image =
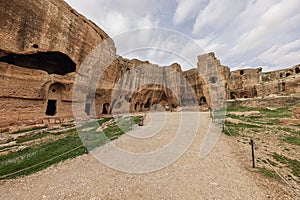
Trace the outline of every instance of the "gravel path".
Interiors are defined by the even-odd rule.
[[[274,194],[270,194],[265,188],[258,185],[261,180],[258,175],[247,170],[240,161],[235,151],[234,139],[226,136],[222,134],[216,145],[210,154],[202,159],[198,155],[207,130],[210,124],[209,113],[201,113],[198,130],[196,136],[191,145],[183,155],[173,163],[162,169],[152,172],[139,174],[122,172],[108,167],[97,160],[90,154],[71,159],[29,176],[0,182],[0,199],[112,199],[269,199],[275,198]],[[173,142],[178,128],[183,126],[180,113],[168,113],[163,116],[153,115],[146,118],[144,127],[138,127],[129,134],[123,136],[114,142],[114,145],[125,150],[137,153],[143,153],[165,148],[167,144]],[[187,124],[191,131],[197,123],[197,113],[187,113],[189,124]],[[167,121],[161,125],[161,117],[164,117]],[[140,138],[136,138],[138,132],[142,132]],[[155,135],[150,130],[157,130]]]

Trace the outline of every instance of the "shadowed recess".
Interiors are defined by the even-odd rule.
[[[4,62],[10,64],[31,69],[37,69],[46,71],[48,74],[52,74],[65,75],[68,73],[75,72],[76,68],[76,64],[72,61],[70,57],[60,52],[38,52],[40,53],[22,55],[20,54],[8,54],[4,56],[0,57],[0,62]]]

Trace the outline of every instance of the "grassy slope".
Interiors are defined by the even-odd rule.
[[[23,175],[28,175],[43,169],[58,162],[84,154],[86,151],[86,147],[90,150],[106,143],[107,141],[115,139],[129,130],[132,124],[137,124],[140,117],[125,118],[118,125],[115,120],[103,130],[103,133],[96,132],[96,129],[104,123],[114,118],[103,118],[94,122],[85,124],[79,128],[80,133],[78,136],[77,130],[73,129],[65,132],[56,133],[55,135],[64,135],[64,138],[42,145],[35,145],[17,152],[12,152],[6,155],[0,157],[0,177],[13,173],[23,169],[30,168],[24,171],[2,178],[14,178]],[[27,138],[18,139],[17,143],[21,145],[22,143],[48,136],[50,133],[46,132],[40,135]],[[88,131],[83,131],[88,128],[92,129]],[[119,127],[121,124],[122,128]]]

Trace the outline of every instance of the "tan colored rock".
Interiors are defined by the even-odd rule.
[[[72,93],[74,78],[81,64],[89,53],[99,44],[109,38],[107,34],[93,23],[78,13],[62,0],[50,0],[40,1],[28,0],[24,1],[13,0],[11,1],[1,1],[0,6],[3,10],[0,14],[0,95],[0,127],[10,126],[31,125],[42,122],[44,118],[54,117],[58,120],[68,119],[72,118]],[[51,107],[56,107],[56,111],[47,116],[47,108],[49,104],[49,99],[55,101]],[[112,55],[115,51],[113,43],[111,47]]]
[[[128,112],[143,112],[151,110],[163,110],[168,107],[170,111],[175,111],[178,106],[182,110],[204,110],[223,108],[227,99],[266,97],[272,95],[286,95],[300,93],[300,64],[290,69],[267,73],[262,73],[262,68],[252,69],[244,69],[231,72],[229,67],[223,66],[214,53],[210,53],[198,56],[197,68],[183,71],[178,63],[174,63],[169,66],[161,67],[150,62],[136,59],[128,59],[117,56],[114,44],[106,33],[93,23],[78,13],[62,0],[46,0],[42,1],[28,0],[14,0],[8,1],[2,0],[0,4],[2,10],[0,18],[0,126],[2,130],[11,127],[29,126],[42,123],[47,124],[61,123],[74,117],[72,112],[78,113],[79,118],[95,117],[105,114]],[[107,62],[107,66],[87,64],[86,69],[82,64],[91,52],[95,58],[101,57],[103,62]],[[94,83],[89,76],[99,76],[94,72],[95,69],[103,73],[95,87],[96,93],[89,87]],[[85,80],[90,84],[79,83],[79,92],[74,95],[74,80],[76,76],[80,80]],[[92,51],[100,44],[105,46],[100,55]],[[259,116],[259,113],[248,113],[243,116]],[[294,117],[299,118],[298,113]]]
[[[228,118],[227,117],[225,121],[229,123],[231,123],[237,125],[241,123],[242,122],[238,119]]]
[[[299,125],[300,123],[300,119],[293,119],[287,118],[284,118],[280,119],[280,121],[281,124],[292,125]]]
[[[31,54],[39,52],[60,52],[70,57],[72,61],[76,63],[77,67],[91,51],[96,45],[100,44],[103,40],[108,38],[107,34],[93,23],[81,15],[62,0],[47,0],[43,1],[27,0],[12,0],[10,1],[1,1],[0,6],[2,11],[0,14],[0,25],[1,29],[0,34],[0,55],[5,55],[10,53],[19,54]]]
[[[227,114],[237,116],[252,117],[256,117],[260,116],[260,112],[258,111],[249,111],[245,112],[230,112]]]
[[[296,119],[300,119],[300,108],[294,108],[293,111],[293,118]]]

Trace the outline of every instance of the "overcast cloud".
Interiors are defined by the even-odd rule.
[[[193,44],[190,51],[189,51],[187,45],[178,44],[187,58],[195,55],[213,51],[223,64],[228,66],[233,70],[238,68],[263,67],[265,71],[291,67],[300,63],[300,0],[175,0],[101,0],[65,0],[69,4],[79,12],[96,23],[113,38],[124,32],[136,29],[150,27],[155,27],[171,29],[184,34],[196,41],[199,46],[199,51]],[[167,59],[167,54],[161,55],[162,51],[153,52],[148,50],[142,51],[133,51],[124,56],[131,58],[135,57],[144,60],[148,60],[162,65],[171,64],[171,58],[176,62],[180,63],[184,69],[193,67],[185,63],[182,59],[171,56]],[[174,41],[161,36],[153,35],[152,42],[160,47],[164,46],[174,48]],[[122,46],[122,40],[116,39],[116,46]],[[196,57],[193,61],[192,65],[196,66]],[[190,56],[186,54],[191,51]],[[166,44],[169,40],[170,44]]]

